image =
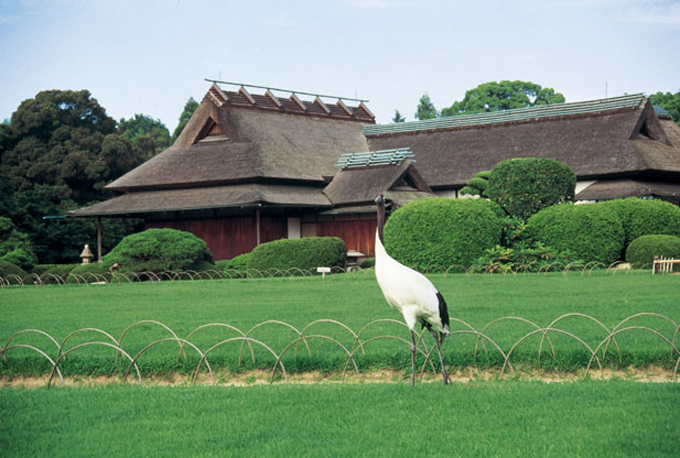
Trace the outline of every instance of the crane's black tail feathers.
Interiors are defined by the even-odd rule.
[[[441,293],[437,292],[437,296],[439,304],[439,316],[442,323],[443,327],[446,332],[441,334],[441,341],[443,343],[444,337],[448,335],[450,330],[449,323],[450,322],[447,305]]]

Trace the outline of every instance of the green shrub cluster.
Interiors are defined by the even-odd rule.
[[[69,273],[74,269],[80,266],[82,264],[40,264],[33,267],[32,272],[40,276],[42,282],[46,284],[56,284],[59,280],[49,275],[50,274],[57,276],[64,280],[66,280]]]
[[[392,257],[405,264],[417,268],[425,268],[436,265],[449,267],[455,265],[469,266],[488,249],[500,243],[503,222],[499,215],[504,213],[497,204],[485,199],[455,199],[439,198],[410,203],[396,210],[390,217],[385,227],[384,234],[386,248]]]
[[[640,236],[658,234],[680,236],[680,207],[664,201],[656,199],[627,198],[608,201],[600,204],[612,208],[618,215],[621,220],[625,234],[625,240],[626,246]]]
[[[336,237],[310,237],[312,238],[289,239],[283,239],[261,244],[252,251],[247,262],[248,268],[261,271],[276,269],[286,271],[293,269],[299,269],[305,272],[315,272],[317,267],[345,268],[347,250],[345,242],[341,239]]]
[[[599,262],[607,265],[619,260],[624,248],[625,234],[618,214],[609,206],[598,204],[586,204],[582,205],[562,204],[543,209],[528,219],[526,227],[526,235],[529,240],[536,241],[560,251],[570,251],[578,259],[588,262]]]
[[[477,271],[488,273],[503,273],[514,272],[519,270],[528,272],[551,271],[562,269],[569,265],[574,268],[584,267],[585,262],[576,258],[571,251],[560,251],[544,246],[540,243],[534,243],[533,245],[521,244],[511,247],[498,245],[491,249],[486,250],[484,254],[475,261]]]
[[[103,263],[107,269],[114,263],[119,263],[121,272],[141,272],[148,271],[158,273],[165,271],[173,271],[177,272],[192,270],[198,271],[215,268],[211,254],[208,250],[205,241],[188,232],[166,228],[164,229],[151,229],[125,237],[114,249],[103,258]]]
[[[362,269],[366,269],[371,268],[375,266],[375,258],[365,258],[367,259],[363,259],[358,266]]]
[[[526,219],[543,208],[561,203],[573,201],[576,182],[576,177],[573,171],[565,164],[552,159],[542,158],[518,158],[500,162],[491,172],[485,192],[487,196],[497,203],[510,215]]]
[[[626,261],[639,268],[644,267],[649,267],[653,262],[655,256],[662,256],[666,258],[680,259],[680,237],[665,235],[644,235],[637,238],[631,242],[626,251]]]

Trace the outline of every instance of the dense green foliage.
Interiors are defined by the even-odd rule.
[[[37,262],[37,258],[33,251],[32,245],[27,235],[18,230],[9,218],[5,217],[0,217],[0,261],[8,262],[19,266],[25,270],[30,270]]]
[[[317,267],[345,268],[347,251],[345,242],[338,237],[312,237],[296,239],[283,239],[265,243],[258,246],[253,250],[248,260],[248,268],[261,271],[276,269],[281,270],[299,269],[305,272],[315,272]]]
[[[658,92],[649,96],[650,101],[653,105],[662,107],[670,114],[673,121],[680,125],[680,91],[675,93],[667,92],[666,93]]]
[[[486,194],[503,208],[508,214],[525,219],[543,208],[565,202],[573,201],[576,182],[576,174],[565,164],[555,160],[546,158],[517,158],[500,162],[491,172],[486,189]]]
[[[569,251],[578,259],[588,262],[599,262],[608,265],[620,259],[624,246],[625,236],[621,221],[617,214],[611,207],[601,204],[592,204],[576,205],[568,203],[545,208],[529,218],[526,227],[526,236],[531,240],[537,241],[560,251]]]
[[[677,442],[680,435],[680,386],[676,383],[642,383],[631,381],[591,381],[571,383],[476,382],[448,387],[428,383],[412,389],[402,384],[297,384],[243,387],[144,387],[128,386],[88,387],[50,390],[8,389],[0,391],[0,411],[11,413],[11,420],[0,423],[0,445],[6,456],[86,456],[129,457],[133,456],[216,457],[270,456],[275,457],[374,457],[419,456],[544,458],[549,457],[636,457],[656,458],[677,456]]]
[[[665,235],[644,235],[632,241],[626,250],[626,261],[632,264],[636,267],[647,267],[651,265],[655,256],[662,256],[666,258],[676,259],[680,259],[680,237]]]
[[[545,247],[540,242],[532,245],[520,244],[513,246],[503,246],[499,245],[485,251],[484,255],[477,259],[473,271],[486,273],[533,272],[564,270],[568,265],[570,269],[578,269],[584,267],[584,262],[578,259],[568,250],[559,251],[549,247]]]
[[[119,264],[122,272],[143,272],[147,271],[158,273],[165,271],[171,271],[178,272],[192,270],[204,270],[206,261],[214,267],[212,256],[208,250],[205,241],[188,232],[166,228],[164,229],[149,229],[145,231],[127,236],[109,253],[103,259],[105,265],[109,266],[115,262]]]
[[[414,115],[416,119],[420,120],[424,120],[438,118],[439,114],[430,98],[428,94],[425,93],[420,99],[417,108],[415,115]]]
[[[141,163],[129,141],[116,132],[116,123],[86,90],[78,91],[49,90],[38,93],[35,98],[24,100],[12,116],[9,126],[3,126],[0,142],[0,214],[10,217],[16,226],[30,238],[35,254],[42,263],[71,262],[76,261],[85,242],[94,246],[96,234],[94,221],[44,220],[45,215],[62,215],[67,211],[114,196],[112,192],[104,189],[104,185]],[[113,247],[126,232],[136,228],[135,223],[118,220],[106,220],[103,225],[105,250]]]
[[[198,102],[193,99],[191,96],[186,103],[182,112],[179,118],[179,122],[173,134],[172,139],[173,141],[177,139],[199,105]]]
[[[627,245],[632,241],[643,235],[662,234],[680,236],[680,207],[661,200],[653,199],[626,198],[628,199],[617,199],[600,203],[612,208],[618,215],[622,222],[625,233],[625,244]]]
[[[481,84],[475,88],[467,91],[463,100],[454,102],[452,107],[442,109],[441,116],[444,117],[465,114],[469,114],[498,111],[559,103],[565,103],[565,97],[551,88],[544,88],[537,84],[531,82],[503,80],[499,83],[495,81]]]
[[[414,268],[424,268],[435,265],[449,267],[454,265],[469,266],[488,249],[493,247],[500,242],[502,230],[502,221],[498,214],[503,212],[495,203],[485,199],[465,199],[461,200],[441,198],[413,202],[398,209],[389,217],[384,231],[385,245],[388,252],[399,261]]]
[[[141,158],[144,162],[170,146],[172,142],[168,129],[159,119],[155,120],[149,116],[141,114],[135,114],[133,118],[127,119],[121,119],[118,124],[118,132],[132,144],[133,149],[135,149],[134,156]]]

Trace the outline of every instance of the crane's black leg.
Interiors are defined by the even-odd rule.
[[[442,355],[441,350],[441,342],[438,334],[435,330],[431,330],[436,343],[439,358],[443,376],[444,384],[447,385],[449,380],[449,376],[447,372],[444,364]]]
[[[411,384],[413,388],[415,385],[415,367],[416,351],[416,347],[415,334],[413,330],[411,330],[411,342],[412,340],[411,349],[411,359],[412,365]]]

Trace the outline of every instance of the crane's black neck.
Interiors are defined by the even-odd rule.
[[[377,229],[378,235],[380,242],[384,245],[383,231],[385,223],[386,211],[385,206],[385,202],[384,198],[380,198],[382,199],[377,200]]]

